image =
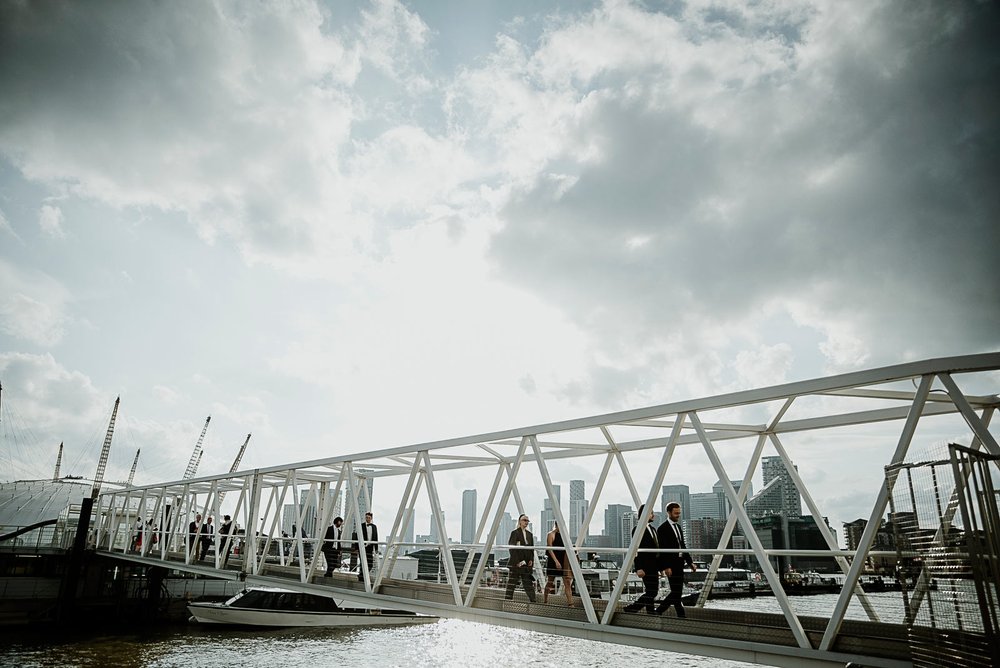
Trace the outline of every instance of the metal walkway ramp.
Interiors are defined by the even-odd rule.
[[[205,575],[328,593],[374,607],[403,607],[426,613],[606,641],[775,665],[911,665],[902,597],[866,593],[863,578],[878,562],[897,558],[896,548],[875,545],[886,516],[888,495],[883,466],[896,466],[925,444],[961,434],[970,449],[1000,455],[990,423],[999,402],[996,392],[1000,353],[924,361],[568,421],[344,455],[248,471],[106,491],[96,501],[93,546],[108,557]],[[584,551],[614,552],[628,566],[639,552],[639,532],[626,534],[622,548],[589,547],[589,528],[600,501],[654,508],[666,477],[685,479],[678,452],[682,463],[699,454],[718,478],[729,514],[717,543],[690,551],[710,565],[702,597],[684,620],[623,612],[628,577],[615,577],[606,590],[591,590],[580,561]],[[597,482],[576,540],[564,553],[581,595],[578,608],[529,603],[520,592],[507,602],[494,583],[507,542],[509,512],[525,513],[524,495],[542,493],[560,527],[568,527],[553,482],[567,464],[593,472]],[[878,462],[867,522],[852,549],[843,549],[791,454],[804,458],[862,439]],[[763,541],[747,509],[747,491],[767,447],[822,538],[820,547],[787,549]],[[361,557],[360,575],[321,577],[322,532],[337,514],[346,517],[345,536],[361,524],[364,511],[373,508],[393,521],[375,544],[358,543],[381,554],[371,565]],[[723,557],[744,560],[761,575],[761,585],[773,593],[773,612],[723,610],[703,605]],[[826,559],[843,583],[832,609],[817,616],[799,611],[782,585],[786,558]],[[427,511],[437,542],[419,547],[437,550],[441,583],[397,577],[396,565],[406,549],[417,545],[403,537],[418,507]],[[449,542],[444,515],[455,508],[454,495],[472,480],[485,500],[471,543]],[[231,515],[241,531],[216,538],[215,553],[200,563],[196,540],[205,524],[204,518]],[[297,527],[313,527],[307,535],[281,536],[281,521],[290,506]],[[547,527],[535,532],[539,557],[545,549],[541,539]],[[732,547],[736,534],[741,534],[746,547]],[[454,550],[466,551],[464,563],[453,558]],[[330,443],[331,453],[345,450],[344,444]]]

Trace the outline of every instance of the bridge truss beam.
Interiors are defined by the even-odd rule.
[[[949,416],[960,416],[974,446],[1000,453],[989,419],[1000,403],[996,394],[965,394],[954,376],[972,384],[996,385],[1000,353],[930,360],[572,420],[218,475],[105,492],[98,498],[99,524],[95,527],[98,549],[121,558],[169,562],[169,567],[231,575],[218,554],[211,565],[198,563],[186,523],[195,508],[205,516],[219,514],[218,500],[228,491],[240,494],[232,513],[244,531],[238,574],[250,581],[286,569],[281,581],[305,588],[315,587],[315,558],[341,489],[348,489],[345,516],[354,527],[361,523],[360,502],[371,508],[367,480],[396,480],[402,490],[395,505],[392,529],[378,547],[387,555],[382,567],[370,573],[360,537],[358,567],[365,590],[352,593],[372,604],[410,607],[455,617],[488,620],[563,633],[666,648],[751,661],[785,663],[784,657],[821,663],[842,662],[846,654],[837,650],[850,601],[857,600],[873,623],[879,616],[857,584],[867,558],[874,555],[874,537],[886,510],[887,492],[883,477],[857,550],[841,550],[821,519],[822,508],[805,484],[781,436],[807,434],[814,448],[825,436],[863,427],[862,436],[881,444],[890,438],[896,445],[886,465],[904,461],[920,425]],[[555,495],[551,472],[554,463],[603,458],[597,488],[574,547],[582,550],[596,505],[616,462],[631,503],[652,507],[678,448],[700,445],[719,479],[731,510],[718,548],[690,551],[712,556],[709,582],[726,554],[752,555],[765,573],[793,641],[793,647],[762,649],[759,643],[735,641],[721,651],[718,639],[654,630],[638,635],[623,616],[620,603],[626,579],[620,576],[598,610],[574,549],[566,556],[583,600],[583,618],[565,622],[495,607],[484,611],[486,556],[509,547],[499,528],[510,503],[525,512],[517,481],[532,471],[522,465],[534,463],[560,526],[568,528]],[[767,443],[773,447],[823,535],[828,550],[769,549],[759,540],[744,506],[746,492]],[[421,490],[427,494],[438,536],[448,595],[444,601],[406,601],[390,571],[404,544],[401,540]],[[784,593],[770,559],[784,555],[830,556],[845,572],[845,585],[823,630],[808,629]],[[477,469],[492,469],[495,477],[472,544],[448,544],[438,476]],[[737,492],[719,450],[729,443],[752,443],[754,447]],[[140,556],[130,554],[130,523],[151,513],[159,526],[158,550],[144,537]],[[293,499],[300,531],[293,537],[280,536],[281,512],[287,498]],[[724,549],[736,526],[742,527],[750,549]],[[303,537],[307,508],[315,508],[322,527]],[[615,549],[629,565],[638,551],[638,531],[626,548]],[[900,665],[886,657],[854,656],[867,665]],[[451,557],[456,547],[469,551],[463,568],[457,568]],[[647,456],[640,471],[631,470],[626,456]],[[668,435],[645,438],[638,432],[670,430]],[[650,455],[658,462],[651,477]],[[902,421],[900,433],[888,428]]]

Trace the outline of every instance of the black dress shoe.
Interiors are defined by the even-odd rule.
[[[680,618],[685,618],[686,614],[683,608],[677,608],[676,613],[677,611],[677,617]]]
[[[652,613],[659,616],[662,616],[666,609],[665,607],[659,607]]]
[[[630,606],[626,606],[623,608],[623,612],[634,613],[638,612],[641,608],[636,606],[628,605]]]

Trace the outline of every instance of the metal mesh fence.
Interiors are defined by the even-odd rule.
[[[889,521],[893,528],[897,550],[897,579],[901,589],[914,666],[994,666],[997,660],[997,528],[997,458],[960,446],[952,445],[940,450],[938,459],[886,467],[890,506]]]

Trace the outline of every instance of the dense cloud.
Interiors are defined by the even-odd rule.
[[[560,138],[535,160],[538,167],[513,194],[501,213],[505,228],[495,238],[492,254],[504,275],[550,297],[587,328],[605,331],[610,341],[631,342],[685,332],[683,349],[697,351],[704,326],[730,328],[738,340],[741,326],[776,308],[827,336],[825,353],[833,367],[994,348],[1000,319],[1000,280],[993,264],[1000,241],[998,194],[991,184],[997,173],[998,50],[991,31],[998,17],[994,4],[865,3],[788,16],[767,5],[722,12],[691,6],[679,17],[649,15],[634,7],[613,5],[570,27],[554,30],[533,54],[515,49],[489,73],[499,82],[522,80],[521,93],[530,98],[540,90],[561,92],[554,104],[504,108],[500,96],[489,99],[481,71],[467,88],[495,126],[538,128],[538,143],[512,132],[511,153]]]

